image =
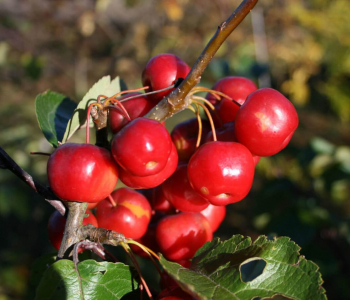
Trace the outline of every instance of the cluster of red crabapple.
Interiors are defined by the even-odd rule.
[[[172,89],[150,94],[129,93],[118,98],[112,97],[94,104],[99,109],[107,109],[109,113],[109,124],[114,136],[109,150],[90,144],[66,143],[58,147],[49,159],[47,169],[50,187],[61,200],[88,202],[90,210],[96,207],[95,216],[89,211],[83,223],[116,231],[128,238],[138,240],[156,252],[160,252],[168,259],[186,266],[197,250],[213,237],[213,233],[224,219],[227,205],[242,200],[248,193],[252,185],[255,167],[261,156],[271,156],[286,147],[298,125],[298,117],[294,106],[278,91],[268,88],[258,89],[251,80],[241,77],[225,77],[218,81],[211,90],[196,86],[190,94],[191,106],[197,117],[177,125],[170,134],[161,122],[142,117],[149,111],[165,96],[170,93]],[[170,54],[162,54],[154,57],[148,62],[142,75],[143,85],[148,87],[147,92],[162,90],[173,85],[180,78],[185,78],[191,68],[177,56]],[[49,222],[49,238],[58,250],[63,234],[65,219],[55,212]],[[207,114],[209,121],[199,119],[200,106]],[[114,191],[118,178],[127,186]],[[209,92],[205,99],[194,94],[202,91]]]

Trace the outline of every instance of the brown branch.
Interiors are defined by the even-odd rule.
[[[81,240],[77,234],[78,229],[81,227],[82,223],[88,203],[82,202],[72,202],[70,201],[66,203],[68,209],[68,213],[66,221],[64,233],[58,253],[57,259],[62,259],[68,248]]]
[[[58,200],[58,198],[51,190],[35,180],[26,172],[7,154],[5,150],[0,147],[0,168],[4,169],[8,169],[28,185],[36,192],[44,198],[48,202],[57,210],[64,216],[66,209],[64,205],[61,200]]]
[[[89,239],[90,241],[97,242],[102,244],[106,244],[115,246],[119,245],[120,242],[126,242],[127,241],[123,234],[110,230],[109,230],[102,228],[98,228],[90,224],[82,226],[81,226],[77,232],[77,236],[79,240]]]
[[[195,63],[190,72],[177,89],[173,90],[169,95],[163,98],[161,102],[148,113],[145,117],[157,120],[161,122],[186,108],[189,104],[189,102],[186,98],[188,94],[195,85],[200,82],[201,76],[207,66],[215,54],[222,44],[231,33],[237,27],[256,4],[259,0],[244,0],[228,19],[219,26],[216,32],[203,51]]]

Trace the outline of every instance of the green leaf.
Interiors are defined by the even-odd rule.
[[[61,94],[51,91],[47,91],[43,93],[38,95],[35,102],[36,108],[36,113],[38,122],[41,129],[46,138],[52,146],[57,147],[58,145],[58,141],[61,141],[63,137],[68,121],[76,107],[76,103],[71,100],[67,97]]]
[[[117,77],[111,81],[110,76],[105,76],[92,86],[92,87],[79,103],[72,116],[68,123],[64,133],[63,142],[67,142],[74,133],[80,128],[86,124],[87,112],[88,108],[90,104],[96,102],[99,95],[112,96],[117,93],[121,91],[121,86],[125,88],[125,84]],[[93,125],[91,117],[89,120],[89,126]]]
[[[292,299],[307,300],[326,299],[325,291],[321,286],[323,282],[317,265],[307,260],[299,254],[300,247],[286,237],[276,238],[270,241],[264,236],[260,236],[253,244],[249,237],[236,235],[224,242],[217,238],[206,244],[198,250],[191,263],[190,269],[184,268],[161,257],[160,261],[165,270],[178,282],[183,289],[198,299],[215,299],[222,300],[241,299],[248,300],[258,297],[272,297],[277,295]],[[259,276],[255,276],[249,281],[243,279],[244,266],[253,261],[264,261],[266,266],[260,271]],[[255,268],[252,273],[256,272]]]
[[[42,300],[48,299],[52,300],[71,299],[69,300],[82,299],[92,299],[97,300],[120,299],[126,295],[132,294],[137,288],[137,283],[133,278],[133,273],[131,267],[120,263],[98,262],[91,260],[87,260],[79,263],[78,266],[79,273],[76,272],[73,261],[68,260],[59,260],[50,266],[46,271],[37,289],[36,298]]]

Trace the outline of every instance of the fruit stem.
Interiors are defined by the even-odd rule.
[[[121,110],[122,110],[124,115],[128,120],[129,121],[131,121],[131,119],[127,111],[124,106],[119,100],[115,99],[111,99],[111,101],[109,102],[107,102],[108,100],[104,103],[106,104],[107,103],[113,103],[114,105],[115,101],[119,106]],[[107,107],[111,107],[108,105],[104,105],[104,110]]]
[[[128,121],[131,121],[131,119],[129,115],[126,115],[122,109],[116,106],[112,105],[109,105],[104,107],[105,109],[108,108],[109,108],[118,110],[120,114],[122,114],[124,118],[128,119]]]
[[[125,242],[120,242],[120,244],[124,249],[127,253],[131,259],[134,265],[134,266],[138,273],[140,277],[141,282],[145,288],[148,296],[151,300],[153,299],[152,295],[143,277],[138,263],[131,249],[128,245],[129,244],[123,243]]]
[[[175,87],[175,84],[174,84],[172,85],[171,85],[165,88],[157,90],[150,92],[146,92],[145,95],[149,95],[159,93],[165,91],[166,91]]]
[[[200,144],[201,140],[202,132],[202,123],[200,115],[200,108],[198,104],[197,103],[193,103],[196,107],[196,109],[193,108],[193,111],[196,115],[198,123],[198,133],[197,137],[196,148],[198,148]],[[191,107],[192,109],[192,106],[188,106]]]
[[[39,152],[30,152],[31,155],[38,155],[51,156],[51,153]]]
[[[215,94],[216,91],[202,86],[197,86],[195,87],[191,90],[191,92],[192,94],[200,92],[205,92],[210,93],[214,94],[212,95],[218,100],[220,100],[220,96],[216,93]],[[214,93],[212,93],[212,92],[214,92]]]
[[[122,91],[117,93],[111,97],[105,97],[108,98],[104,103],[105,106],[109,105],[109,103],[113,100],[117,100],[116,97],[120,96],[120,95],[129,93],[134,92],[135,92],[147,89],[150,87],[148,86],[143,87],[134,89],[133,89]]]
[[[213,137],[213,141],[217,141],[215,126],[212,118],[209,111],[205,106],[205,105],[198,101],[199,100],[192,99],[192,103],[193,102],[197,105],[201,106],[205,112],[210,123],[212,131]]]
[[[198,100],[203,102],[209,106],[212,110],[215,110],[215,107],[206,99],[202,97],[198,96],[191,96],[192,99]]]
[[[115,263],[118,262],[119,262],[117,258],[109,251],[106,249],[104,249],[104,252],[110,257],[111,261]]]
[[[102,104],[101,102],[101,98],[109,99],[108,98],[108,96],[103,95],[99,95],[97,98],[97,103]]]
[[[113,207],[116,207],[117,205],[117,203],[116,203],[111,195],[112,194],[108,195],[108,199]]]
[[[138,246],[139,247],[145,252],[149,255],[151,256],[151,254],[158,260],[160,259],[158,255],[153,251],[149,248],[138,242],[131,239],[127,239],[127,243],[129,244],[133,244]]]
[[[233,102],[240,107],[243,104],[241,104],[229,96],[219,91],[214,90],[199,86],[200,87],[194,87],[191,92],[191,94],[194,94],[198,92],[207,92],[211,94],[219,101],[221,101],[222,98],[226,98]],[[206,102],[208,104],[207,102],[211,103],[206,99],[201,97],[205,103]]]
[[[156,268],[159,274],[161,275],[161,271],[158,265],[154,259],[153,256],[159,261],[160,260],[159,256],[154,253],[151,249],[143,245],[142,244],[130,239],[126,239],[128,240],[126,241],[128,244],[132,244],[136,245],[141,248],[144,252],[148,254],[152,262]]]
[[[143,96],[146,95],[155,94],[161,92],[166,91],[175,87],[175,85],[176,84],[172,85],[163,89],[158,90],[150,92],[145,92],[147,93],[142,94]],[[133,96],[132,96],[125,98],[119,101],[122,103],[129,100],[139,97],[141,95],[135,95]],[[145,88],[149,88],[148,86]]]

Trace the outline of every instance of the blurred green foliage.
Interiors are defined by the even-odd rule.
[[[300,125],[289,146],[276,156],[261,159],[257,167],[253,189],[246,199],[228,207],[228,216],[216,235],[226,238],[238,233],[256,237],[260,234],[289,236],[302,247],[302,254],[319,265],[325,281],[324,286],[330,299],[348,299],[350,274],[350,230],[349,225],[350,203],[350,41],[349,2],[342,0],[260,0],[257,7],[264,18],[268,61],[257,61],[254,35],[250,15],[246,18],[220,49],[202,77],[202,85],[211,86],[221,77],[229,75],[245,75],[258,82],[259,75],[270,73],[272,87],[284,92],[298,109]],[[164,52],[174,53],[192,65],[220,23],[236,8],[240,1],[179,0],[143,1],[44,1],[27,3],[17,0],[5,0],[0,2],[0,145],[27,171],[42,182],[46,182],[46,157],[29,156],[30,151],[49,152],[53,150],[41,133],[35,117],[34,98],[48,88],[78,101],[95,81],[105,75],[120,76],[130,88],[141,86],[141,71],[151,56]],[[28,283],[29,269],[35,258],[53,251],[48,241],[46,230],[47,219],[54,209],[8,171],[0,169],[0,215],[2,226],[0,233],[0,299],[31,299],[35,288]],[[181,119],[187,119],[192,114],[185,112],[168,121],[169,128]]]

